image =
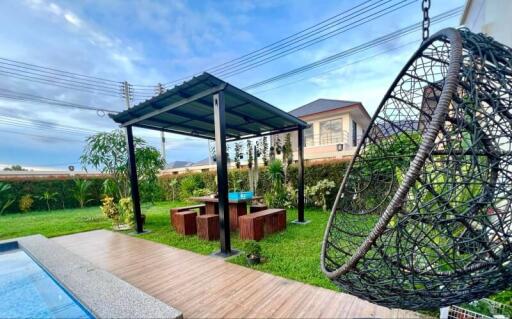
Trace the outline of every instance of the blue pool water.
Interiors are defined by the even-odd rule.
[[[29,256],[23,251],[18,249],[0,252],[0,318],[93,318],[91,314],[86,310],[59,285]]]

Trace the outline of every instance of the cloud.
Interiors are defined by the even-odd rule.
[[[152,85],[189,75],[255,50],[317,22],[351,6],[351,1],[306,1],[288,2],[268,0],[254,1],[144,1],[117,0],[103,1],[24,0],[20,1],[0,1],[0,10],[5,13],[0,21],[0,28],[7,31],[0,34],[0,56],[11,59],[116,81],[128,81],[135,84]],[[306,103],[315,98],[324,97],[361,100],[371,109],[403,63],[398,56],[389,55],[355,67],[348,67],[260,95],[266,100],[286,110]],[[0,160],[4,163],[50,164],[75,162],[82,149],[84,136],[73,136],[54,130],[26,130],[3,126],[0,129],[15,131],[0,141]],[[238,76],[228,78],[234,84],[241,87],[314,61],[405,25],[417,21],[416,16],[406,13],[365,28],[357,29]],[[66,83],[76,90],[8,77],[0,72],[0,87],[12,90],[86,105],[123,110],[125,105],[119,94],[119,83],[101,81],[89,83],[99,87],[95,94],[81,91],[77,83]],[[95,130],[110,130],[118,127],[107,117],[99,117],[96,113],[29,102],[0,99],[0,114],[23,116],[37,120],[52,121],[57,125],[73,126]],[[168,135],[168,159],[197,160],[207,156],[207,145],[205,141]],[[135,134],[145,137],[153,146],[159,148],[159,133],[136,129]],[[145,91],[133,103],[146,99],[152,88]],[[74,140],[67,143],[63,139]]]

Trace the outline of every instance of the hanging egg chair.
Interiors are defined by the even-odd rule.
[[[322,251],[322,269],[330,279],[344,291],[383,306],[416,310],[437,308],[479,299],[512,286],[512,50],[483,34],[475,34],[466,29],[444,29],[427,39],[402,70],[380,104],[346,172],[335,201],[326,231]]]

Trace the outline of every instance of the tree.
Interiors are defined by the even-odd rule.
[[[83,167],[91,166],[103,173],[110,175],[112,180],[115,184],[115,188],[118,193],[119,198],[128,197],[130,192],[127,145],[124,131],[120,129],[110,132],[105,132],[96,134],[87,138],[87,143],[80,158]],[[151,192],[155,190],[158,171],[165,166],[165,162],[161,157],[157,149],[148,145],[143,139],[134,137],[134,141],[137,170],[142,195],[152,200],[153,196]]]
[[[46,203],[48,211],[52,210],[51,209],[51,207],[50,203],[57,200],[58,193],[56,192],[45,191],[42,195],[36,197],[39,198],[37,199],[44,200]]]
[[[20,165],[16,164],[17,165],[11,165],[11,167],[6,167],[2,170],[7,171],[26,171],[28,170],[24,168]]]
[[[90,187],[92,186],[92,182],[88,180],[82,179],[76,179],[74,180],[75,184],[75,188],[73,191],[73,196],[78,202],[80,206],[80,208],[82,208],[89,202],[93,200],[91,199],[87,199],[87,198],[90,194]]]

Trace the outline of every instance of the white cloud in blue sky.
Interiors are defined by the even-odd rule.
[[[15,0],[0,2],[0,30],[0,57],[61,69],[82,74],[146,85],[169,81],[189,75],[237,57],[287,36],[347,9],[363,1],[270,1],[95,1]],[[290,110],[320,97],[362,101],[371,114],[394,77],[419,43],[420,33],[399,40],[295,77],[252,90],[253,94],[285,110]],[[226,79],[234,85],[243,87],[347,49],[419,21],[421,17],[419,0],[412,5],[367,24],[318,44],[242,74]],[[64,167],[77,162],[83,146],[83,135],[72,135],[48,129],[42,130],[16,127],[0,122],[0,164],[19,164],[36,167]],[[114,129],[116,125],[107,117],[99,117],[93,112],[66,109],[0,98],[0,115],[45,121],[97,131]],[[10,78],[0,73],[0,89],[8,89],[78,103],[120,110],[124,108],[123,99],[97,95]],[[208,155],[207,142],[200,140],[168,135],[168,160],[200,160]],[[463,4],[463,0],[433,1],[431,16]],[[358,60],[407,43],[417,39],[415,44],[354,64]],[[136,134],[148,139],[151,144],[158,146],[158,133],[137,130]],[[457,26],[458,17],[434,26],[434,30],[447,26]]]

